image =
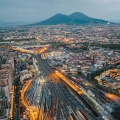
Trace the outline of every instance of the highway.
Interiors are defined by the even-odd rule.
[[[19,75],[20,67],[21,64],[18,60],[15,65],[15,73],[17,78],[16,78],[14,82],[16,87],[15,88],[15,107],[14,116],[14,120],[19,120],[20,118],[19,114],[19,110],[20,100],[19,102],[20,94],[19,90],[20,86],[20,79]]]
[[[19,83],[20,79],[19,74],[20,67],[20,63],[18,60],[16,63],[15,61],[14,69],[15,69],[14,73],[14,77],[15,77],[13,82],[12,85],[13,86],[12,89],[13,87],[12,92],[12,101],[10,102],[12,102],[11,106],[9,119],[12,120],[19,120],[20,119],[19,114],[19,99],[20,95],[19,90],[20,81]]]

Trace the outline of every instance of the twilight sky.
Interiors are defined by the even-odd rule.
[[[75,12],[81,12],[89,16],[94,18],[98,18],[108,20],[120,20],[120,0],[0,0],[0,20],[7,21],[11,21],[9,22],[16,21],[24,21],[28,22],[35,21],[40,21],[48,18],[52,16],[57,13],[62,13],[67,15],[72,13]]]

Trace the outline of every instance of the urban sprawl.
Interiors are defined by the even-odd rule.
[[[91,24],[87,25],[67,25],[63,24],[57,25],[25,26],[3,27],[0,28],[0,120],[68,120],[120,120],[120,25],[107,23],[108,24],[101,24],[95,25]]]

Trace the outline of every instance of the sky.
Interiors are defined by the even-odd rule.
[[[41,21],[46,19],[58,13],[60,13],[68,15],[74,12],[81,12],[93,18],[98,18],[106,20],[120,20],[120,0],[0,0],[0,20],[8,22],[23,21],[29,22],[36,21]]]

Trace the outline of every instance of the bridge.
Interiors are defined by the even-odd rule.
[[[36,50],[28,50],[24,48],[21,48],[17,46],[18,47],[8,46],[8,48],[13,50],[18,51],[23,53],[34,54],[39,54],[43,53],[49,49],[49,47],[43,47]]]
[[[43,45],[38,44],[40,45],[36,44],[34,45],[15,45],[11,46],[14,47],[24,48],[37,47],[49,47],[51,45],[47,44]]]
[[[81,42],[77,43],[66,43],[56,42],[58,43],[54,43],[40,44],[39,42],[39,44],[25,45],[11,45],[14,47],[24,48],[35,47],[43,47],[56,46],[64,46],[74,44],[82,44],[86,45],[90,44],[86,42],[82,43],[83,42],[79,43]]]

